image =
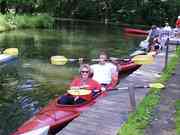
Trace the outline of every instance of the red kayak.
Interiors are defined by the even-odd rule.
[[[68,105],[58,104],[57,102],[58,98],[55,99],[49,102],[49,104],[45,107],[41,109],[38,113],[23,124],[17,129],[15,133],[11,134],[14,135],[18,135],[22,134],[25,135],[29,135],[28,133],[41,128],[49,126],[49,131],[47,131],[47,133],[54,134],[56,133],[69,123],[71,121],[80,115],[81,112],[88,109],[89,108],[99,100],[101,99],[97,97],[108,95],[104,93],[100,93],[96,98],[92,98],[92,100],[80,104]],[[122,70],[120,72],[119,74],[131,71],[135,71],[136,69],[140,67],[141,66],[134,63],[130,60],[120,60],[122,61],[118,61],[117,64],[118,68]],[[39,134],[37,135],[41,135],[43,134]]]
[[[139,34],[144,35],[148,35],[149,32],[144,30],[132,28],[125,28],[124,31],[128,33]]]

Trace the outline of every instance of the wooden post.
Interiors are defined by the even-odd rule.
[[[135,93],[134,88],[132,83],[128,89],[129,93],[130,104],[132,108],[133,112],[134,110],[135,112],[136,106]]]
[[[165,59],[164,70],[168,69],[167,68],[168,61],[168,57],[169,45],[169,39],[168,37],[165,43],[166,49]]]

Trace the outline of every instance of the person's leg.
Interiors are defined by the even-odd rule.
[[[95,98],[101,93],[100,91],[98,92],[92,91],[92,97]]]
[[[75,104],[81,104],[85,102],[87,100],[80,98],[78,98],[75,102]]]
[[[70,105],[74,104],[74,97],[69,95],[63,95],[65,96],[61,96],[58,100],[58,103],[61,104]]]

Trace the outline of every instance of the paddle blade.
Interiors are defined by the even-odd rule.
[[[149,84],[150,89],[151,88],[155,88],[160,89],[165,87],[163,84],[159,83],[151,83],[153,84]]]
[[[72,90],[67,90],[68,93],[72,95],[77,96],[87,95],[91,94],[91,90],[83,89],[70,89]]]
[[[14,56],[18,56],[18,48],[10,48],[6,49],[2,52],[5,54],[11,55]]]
[[[51,64],[58,65],[63,65],[67,63],[68,61],[68,59],[66,57],[62,56],[52,56],[50,60],[51,60]]]
[[[26,133],[20,134],[23,135],[48,135],[49,127],[50,126],[46,126],[36,129],[33,130]]]
[[[139,64],[153,64],[154,63],[154,59],[153,56],[149,55],[138,55],[134,57],[133,56],[132,60],[134,63]]]

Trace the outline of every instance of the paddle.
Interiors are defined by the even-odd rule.
[[[134,88],[153,88],[160,89],[166,87],[161,83],[151,83],[147,85],[142,85],[132,87]],[[128,87],[121,87],[113,89],[114,90],[125,90],[130,88]]]
[[[131,59],[134,63],[139,64],[153,64],[154,62],[154,58],[150,55],[138,55],[136,56]],[[65,65],[68,61],[71,62],[78,61],[81,59],[69,59],[64,56],[53,56],[50,58],[51,64],[58,65]],[[99,59],[91,59],[91,61],[99,61]],[[122,60],[118,58],[115,58],[117,59],[113,59],[116,60]],[[126,60],[125,58],[124,60]]]
[[[83,89],[69,89],[71,90],[67,90],[68,93],[72,95],[76,96],[89,95],[91,92],[91,90]]]
[[[39,128],[34,129],[30,131],[26,132],[20,135],[48,135],[49,130],[50,126],[48,124],[47,126],[43,126]]]
[[[18,52],[18,48],[8,48],[3,51],[1,52],[4,54],[6,54],[14,56],[18,56],[19,50]]]

